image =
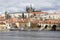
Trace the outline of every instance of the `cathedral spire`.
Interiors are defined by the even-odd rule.
[[[26,12],[30,13],[34,11],[33,10],[31,3],[29,6],[26,6]]]

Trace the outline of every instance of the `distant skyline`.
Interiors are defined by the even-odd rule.
[[[12,12],[16,12],[19,11],[17,12],[25,11],[26,6],[29,6],[30,4],[34,7],[32,8],[43,10],[41,11],[46,11],[50,12],[54,11],[52,12],[56,11],[60,11],[60,0],[0,0],[0,13],[6,11]]]

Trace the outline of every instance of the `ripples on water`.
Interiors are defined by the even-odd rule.
[[[11,31],[9,32],[0,32],[0,40],[60,40],[60,32],[58,31],[44,31],[36,32],[32,31],[34,32],[28,31]]]

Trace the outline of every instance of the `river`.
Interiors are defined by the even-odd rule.
[[[32,31],[12,31],[8,32],[0,32],[0,40],[60,40],[60,31],[34,31],[36,32]]]

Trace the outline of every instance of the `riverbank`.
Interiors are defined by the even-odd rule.
[[[21,29],[13,30],[9,30],[5,29],[7,30],[0,30],[0,32],[7,32],[14,31],[18,31],[22,32],[20,31],[29,32],[36,32],[47,31],[59,31],[60,33],[60,30],[19,30]]]

